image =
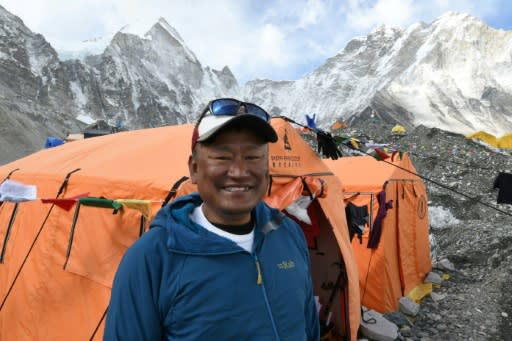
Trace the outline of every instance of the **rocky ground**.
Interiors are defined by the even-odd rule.
[[[512,205],[496,204],[497,192],[493,187],[494,180],[500,171],[512,173],[512,156],[495,151],[476,142],[467,139],[462,135],[450,133],[433,128],[419,127],[404,136],[393,136],[387,133],[391,127],[368,126],[349,132],[373,139],[374,143],[389,143],[400,150],[409,152],[419,174],[425,178],[429,196],[429,207],[440,207],[450,211],[454,218],[451,223],[430,228],[437,242],[437,260],[448,259],[454,266],[453,270],[434,268],[434,273],[449,275],[449,279],[443,281],[440,287],[433,290],[434,295],[428,296],[421,302],[419,312],[414,322],[402,328],[398,340],[512,340]]]

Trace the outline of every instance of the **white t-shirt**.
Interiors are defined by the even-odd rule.
[[[202,209],[203,205],[199,205],[201,206],[196,207],[190,215],[190,219],[194,222],[200,225],[206,229],[220,236],[224,237],[233,241],[239,245],[242,248],[251,253],[254,239],[254,228],[250,233],[241,235],[235,234],[230,233],[223,230],[210,223],[205,216]]]

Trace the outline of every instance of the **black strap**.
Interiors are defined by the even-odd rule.
[[[4,182],[9,179],[10,179],[11,175],[15,172],[19,170],[19,168],[17,168],[15,169],[8,173],[8,174],[0,183],[0,184]]]
[[[79,214],[81,205],[79,200],[76,205],[71,228],[70,227],[70,232],[67,249],[65,262],[63,266],[64,271],[65,270],[70,256],[74,235],[75,229]]]
[[[65,178],[59,189],[58,193],[57,193],[56,197],[59,197],[67,187],[68,182],[71,175],[76,172],[81,170],[81,168],[76,168],[76,169],[68,173]],[[52,206],[53,208],[53,205]]]
[[[313,194],[310,189],[306,182],[304,177],[301,178],[301,179],[303,186],[304,189],[308,194],[311,200],[314,200],[314,198]]]
[[[164,207],[176,194],[177,190],[182,183],[188,179],[190,178],[186,176],[183,176],[183,177],[176,181],[173,185],[169,191],[169,192],[164,200],[163,204],[162,202],[162,207]]]
[[[107,306],[94,330],[90,338],[89,337],[89,341],[92,341],[94,338],[96,334],[99,329],[99,327],[104,319],[105,319],[108,309],[108,304]]]
[[[142,235],[145,231],[145,224],[146,220],[144,215],[141,215],[140,224],[139,233],[139,237],[142,236]]]
[[[16,203],[14,206],[9,222],[4,239],[3,244],[0,255],[0,263],[3,263],[4,258],[7,246],[7,242],[8,242],[12,226],[13,226],[15,218],[17,214],[19,203]]]

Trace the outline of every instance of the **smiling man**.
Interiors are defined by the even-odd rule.
[[[267,206],[262,200],[269,185],[268,156],[268,143],[277,141],[276,133],[270,124],[270,117],[260,106],[227,98],[211,101],[200,116],[192,137],[192,154],[188,160],[191,181],[197,185],[198,192],[180,198],[160,210],[148,231],[125,254],[115,277],[104,336],[105,340],[300,340],[319,340],[319,321],[313,293],[308,252],[304,236],[299,227],[280,212]]]

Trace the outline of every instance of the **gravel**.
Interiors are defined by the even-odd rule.
[[[419,312],[411,326],[403,326],[397,340],[423,341],[435,340],[512,340],[512,205],[496,204],[497,192],[493,187],[494,180],[499,172],[512,173],[512,155],[503,151],[498,151],[460,135],[433,128],[420,126],[402,136],[391,135],[391,127],[366,125],[345,130],[343,134],[359,137],[370,142],[388,144],[388,148],[395,148],[408,153],[416,167],[418,174],[424,178],[429,198],[429,207],[433,210],[443,210],[453,217],[430,228],[437,243],[436,262],[445,259],[454,264],[454,270],[433,268],[436,273],[450,277],[433,290],[434,295],[422,299]],[[343,146],[342,151],[345,155],[352,153]]]

